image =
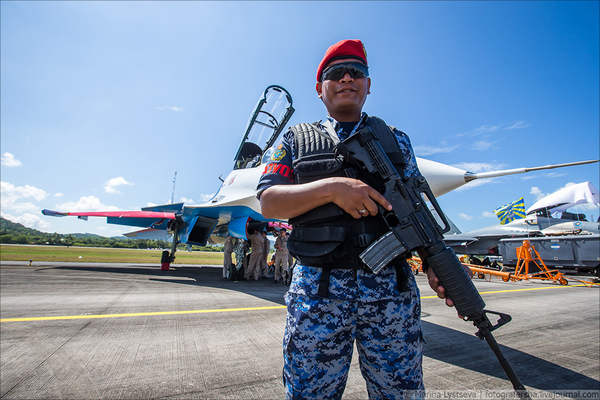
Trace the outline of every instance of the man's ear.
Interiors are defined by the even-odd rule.
[[[317,82],[315,87],[318,94],[318,97],[321,98],[322,96],[322,82]]]
[[[371,78],[369,77],[367,77],[367,95],[370,94],[371,80]]]

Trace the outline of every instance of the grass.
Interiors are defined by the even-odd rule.
[[[0,244],[0,261],[27,261],[31,260],[45,262],[49,261],[60,262],[88,262],[111,263],[150,263],[160,265],[162,250],[149,250],[129,249],[82,247],[46,246],[41,245],[37,246]],[[223,253],[219,252],[177,251],[174,264],[215,265],[223,265]]]

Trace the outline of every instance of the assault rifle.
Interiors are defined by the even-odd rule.
[[[411,177],[403,176],[399,174],[369,126],[337,145],[337,151],[358,167],[383,179],[384,185],[383,195],[393,206],[390,212],[379,205],[379,209],[391,231],[374,241],[360,256],[361,260],[376,274],[391,261],[398,256],[409,256],[413,250],[420,250],[426,254],[423,264],[432,269],[454,304],[460,316],[473,323],[478,330],[475,334],[481,339],[485,339],[497,358],[519,397],[529,399],[529,395],[505,357],[491,332],[510,321],[511,317],[506,314],[485,310],[485,303],[452,249],[448,248],[443,241],[443,234],[449,230],[449,225],[425,178],[421,176]],[[427,205],[428,199],[445,228],[440,227]],[[493,326],[485,313],[498,315],[499,319]]]

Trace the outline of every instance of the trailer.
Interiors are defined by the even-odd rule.
[[[504,266],[515,267],[518,261],[517,248],[523,245],[523,240],[528,240],[535,248],[546,265],[550,268],[558,268],[575,269],[581,272],[596,273],[598,276],[600,263],[600,234],[593,234],[589,235],[576,235],[510,238],[501,240],[499,245],[500,253],[502,257]]]

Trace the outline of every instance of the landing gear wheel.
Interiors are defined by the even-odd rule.
[[[235,281],[236,279],[236,268],[235,264],[231,263],[229,266],[227,273],[227,278],[231,281]]]
[[[231,263],[229,270],[229,277],[228,275],[229,280],[234,281],[240,281],[244,279],[244,270],[243,266],[238,270],[235,264]]]
[[[166,250],[164,250],[161,255],[161,271],[169,271],[170,263],[170,252]]]

